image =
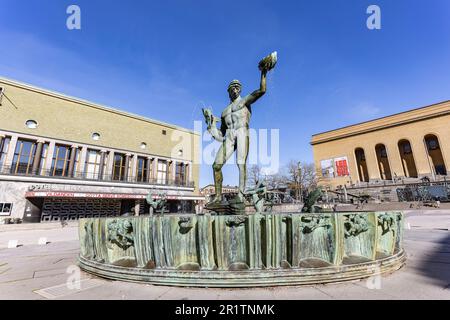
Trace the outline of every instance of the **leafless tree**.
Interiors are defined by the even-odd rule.
[[[286,176],[281,172],[279,173],[267,175],[265,177],[265,181],[266,185],[269,190],[273,190],[286,185],[286,180],[287,182]]]
[[[304,191],[309,191],[317,186],[317,182],[315,168],[314,164],[310,163],[306,163],[304,164],[298,161],[291,160],[286,167],[287,183],[294,192],[296,200],[303,200],[302,197]]]
[[[247,184],[249,187],[253,187],[260,181],[265,178],[264,177],[262,171],[262,169],[260,165],[252,165],[249,170],[248,172],[247,179]]]
[[[317,187],[317,176],[315,166],[313,163],[307,163],[302,166],[302,171],[301,178],[302,184],[305,190],[311,191],[311,189],[313,189]]]
[[[254,165],[249,168],[248,174],[247,183],[250,188],[256,185],[256,182],[264,181],[265,185],[269,190],[273,190],[283,186],[287,185],[287,181],[286,174],[281,171],[276,173],[270,174],[265,174],[263,168],[259,165]]]

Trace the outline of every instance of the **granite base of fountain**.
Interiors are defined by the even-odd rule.
[[[214,215],[175,215],[116,218],[100,218],[84,219],[80,221],[80,236],[81,250],[79,261],[81,268],[87,272],[109,279],[146,283],[158,285],[200,287],[250,287],[296,285],[338,282],[365,278],[375,275],[393,272],[401,268],[406,260],[402,244],[404,218],[402,212],[369,212],[370,213],[263,214],[230,216]]]

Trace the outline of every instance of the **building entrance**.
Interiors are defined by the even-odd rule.
[[[121,201],[117,199],[89,199],[83,198],[79,199],[63,198],[45,198],[42,206],[41,221],[44,222],[71,220],[77,220],[82,218],[99,217],[110,217],[119,216],[121,212]]]

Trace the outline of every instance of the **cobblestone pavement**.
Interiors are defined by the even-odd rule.
[[[392,274],[377,278],[347,283],[310,286],[245,289],[178,288],[119,282],[101,279],[83,272],[79,273],[81,281],[73,281],[77,275],[76,259],[79,251],[77,227],[73,223],[63,228],[57,224],[52,225],[0,226],[0,299],[129,299],[218,300],[225,299],[229,300],[328,299],[450,299],[450,210],[429,210],[425,211],[409,211],[407,219],[407,229],[405,233],[405,247],[407,251],[407,263],[404,268]],[[7,249],[10,240],[17,240],[20,247]],[[46,238],[48,245],[37,245],[39,238]]]

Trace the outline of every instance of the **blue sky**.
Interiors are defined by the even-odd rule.
[[[253,128],[280,129],[280,155],[282,164],[292,159],[312,163],[312,149],[309,143],[312,134],[446,100],[450,98],[450,0],[332,0],[262,1],[168,0],[164,1],[48,0],[0,0],[0,75],[152,118],[193,129],[193,120],[202,120],[200,109],[203,105],[212,106],[217,115],[228,103],[226,87],[230,80],[237,78],[244,84],[244,95],[259,86],[258,60],[273,51],[278,50],[279,62],[275,71],[269,75],[268,94],[254,105],[251,124]],[[78,4],[82,11],[82,31],[69,31],[66,27],[66,8],[71,4]],[[366,26],[366,8],[372,4],[380,5],[382,15],[382,30],[369,30]],[[237,173],[234,166],[225,169],[225,183],[237,184]],[[202,166],[201,186],[212,181],[211,168]]]

